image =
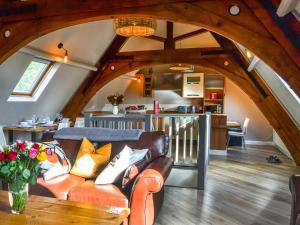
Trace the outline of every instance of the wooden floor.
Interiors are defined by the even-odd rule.
[[[284,156],[272,146],[247,146],[247,151],[242,151],[238,148],[229,150],[227,156],[214,156],[211,158],[205,191],[198,191],[194,189],[169,187],[166,187],[164,204],[160,214],[155,225],[192,225],[196,224],[209,225],[289,225],[290,205],[291,198],[288,186],[288,179],[291,174],[300,173],[300,167],[296,167],[289,159]],[[270,155],[278,155],[282,160],[283,164],[271,164],[267,163],[265,158]]]

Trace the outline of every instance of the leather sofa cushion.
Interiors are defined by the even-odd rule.
[[[81,177],[76,176],[74,175],[66,174],[54,178],[50,180],[46,181],[42,178],[38,178],[37,183],[42,186],[48,189],[56,198],[60,199],[67,200],[68,192],[74,187],[80,184],[85,182],[85,179]]]
[[[128,207],[128,200],[126,196],[120,191],[118,187],[112,184],[102,185],[95,185],[93,181],[87,181],[75,187],[71,190],[70,191],[68,195],[68,200],[93,204],[110,206],[119,207]]]

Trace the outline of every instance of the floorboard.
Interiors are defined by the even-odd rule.
[[[170,187],[165,187],[165,200],[160,214],[155,225],[235,225],[289,225],[290,205],[291,198],[288,186],[288,180],[290,175],[296,173],[300,173],[300,167],[298,167],[289,159],[283,155],[274,146],[247,146],[247,150],[244,151],[238,148],[231,148],[228,152],[227,156],[212,156],[210,163],[205,191],[199,191],[195,189]],[[267,163],[266,158],[270,155],[276,155],[284,162],[280,164],[273,164]]]

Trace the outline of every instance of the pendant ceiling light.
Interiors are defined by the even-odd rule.
[[[115,19],[115,30],[118,35],[125,36],[125,37],[138,36],[142,37],[145,36],[149,36],[153,35],[156,29],[157,25],[156,20],[148,18],[137,18],[129,17],[127,18],[121,18]]]
[[[192,65],[184,64],[174,64],[169,67],[170,70],[181,71],[188,70],[192,69]]]

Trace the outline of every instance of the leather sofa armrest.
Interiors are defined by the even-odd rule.
[[[133,187],[131,198],[131,206],[130,225],[152,225],[154,222],[154,212],[155,212],[154,208],[155,206],[153,198],[153,193],[157,193],[161,190],[163,186],[165,181],[169,175],[173,164],[173,160],[168,157],[164,156],[157,159],[152,162],[139,174]]]
[[[300,191],[300,175],[293,174],[295,175],[291,175],[289,181],[289,187],[292,197],[292,199],[293,203],[298,204],[299,211],[300,209],[300,195],[299,197]]]

